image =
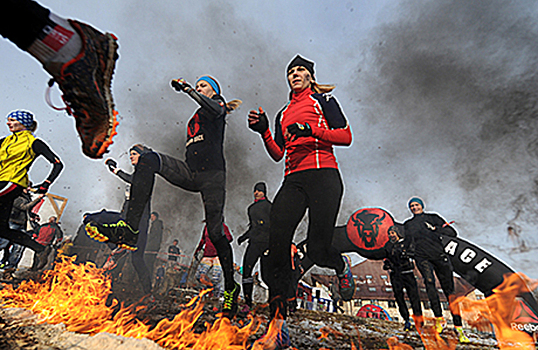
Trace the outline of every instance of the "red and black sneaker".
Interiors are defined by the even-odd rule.
[[[339,280],[339,291],[341,296],[344,301],[348,301],[352,300],[355,290],[355,284],[352,273],[350,259],[346,255],[342,255],[345,265],[343,273],[337,275]]]
[[[119,56],[117,52],[118,46],[116,37],[109,33],[104,34],[86,24],[73,20],[68,21],[81,37],[82,43],[82,48],[79,54],[61,67],[59,74],[54,74],[54,81],[58,83],[61,90],[68,114],[73,115],[76,121],[76,127],[82,141],[82,149],[84,154],[91,158],[101,158],[112,142],[112,138],[117,134],[116,129],[118,123],[111,90],[111,84],[116,62]]]

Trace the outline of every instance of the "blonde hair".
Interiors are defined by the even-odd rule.
[[[331,84],[318,84],[317,82],[313,81],[312,80],[311,87],[312,91],[313,91],[316,93],[326,93],[330,92],[335,89],[336,86]]]
[[[226,113],[229,114],[234,110],[239,107],[242,103],[242,101],[237,99],[235,99],[227,103],[226,104]]]
[[[332,84],[320,84],[315,81],[314,78],[312,78],[310,87],[313,92],[316,93],[328,93],[332,91],[336,88],[336,86]],[[291,90],[289,94],[289,98],[291,101],[293,94],[293,90]]]

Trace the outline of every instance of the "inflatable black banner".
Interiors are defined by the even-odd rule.
[[[391,214],[382,208],[362,208],[353,213],[345,226],[339,226],[335,228],[332,245],[342,253],[354,252],[368,259],[378,260],[384,258],[383,247],[388,240],[388,228],[394,224],[402,228],[402,224],[395,222]],[[446,254],[450,257],[455,272],[468,282],[487,296],[492,294],[493,289],[502,283],[505,275],[515,273],[509,266],[491,254],[474,244],[459,237],[443,236],[443,243]],[[306,254],[307,248],[307,241],[303,241],[297,245],[298,250],[304,270],[307,271],[313,264]],[[534,314],[538,316],[538,303],[529,291],[519,295]]]

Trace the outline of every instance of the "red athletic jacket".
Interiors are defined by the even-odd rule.
[[[337,101],[332,95],[315,93],[309,88],[297,94],[293,93],[291,101],[278,113],[275,122],[275,137],[273,138],[269,129],[262,135],[266,149],[272,158],[276,161],[280,161],[286,152],[286,163],[285,176],[295,172],[312,169],[329,168],[338,168],[332,145],[347,146],[351,144],[352,136],[350,127]],[[308,123],[312,129],[312,137],[300,137],[293,141],[284,137],[284,133],[288,126],[297,122],[303,124]]]
[[[202,237],[200,241],[198,246],[195,251],[195,255],[199,250],[204,249],[204,257],[215,257],[217,256],[217,252],[209,237],[207,226],[204,226],[203,236]],[[227,238],[230,243],[233,239],[233,238],[228,227],[224,222],[223,225],[224,232]]]

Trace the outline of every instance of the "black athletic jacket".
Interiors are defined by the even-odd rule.
[[[409,238],[404,238],[394,243],[389,240],[384,247],[385,253],[388,260],[390,269],[396,273],[409,273],[413,271],[414,265],[411,258],[414,256],[414,248],[412,242]]]
[[[458,236],[456,232],[451,226],[450,227],[442,217],[434,213],[425,213],[416,215],[412,218],[404,222],[405,235],[413,240],[415,251],[415,259],[422,259],[435,260],[440,258],[445,254],[444,251],[442,241],[444,235],[454,237]]]
[[[223,151],[223,147],[225,128],[226,105],[223,97],[215,94],[211,100],[193,90],[188,94],[201,106],[191,118],[188,123],[187,128],[186,157],[186,162],[191,170],[197,172],[212,170],[225,170],[225,163]]]
[[[250,244],[258,243],[269,244],[269,220],[272,203],[265,198],[257,201],[249,206],[248,210],[249,224],[248,230],[238,238],[238,242],[241,243],[248,239]]]

